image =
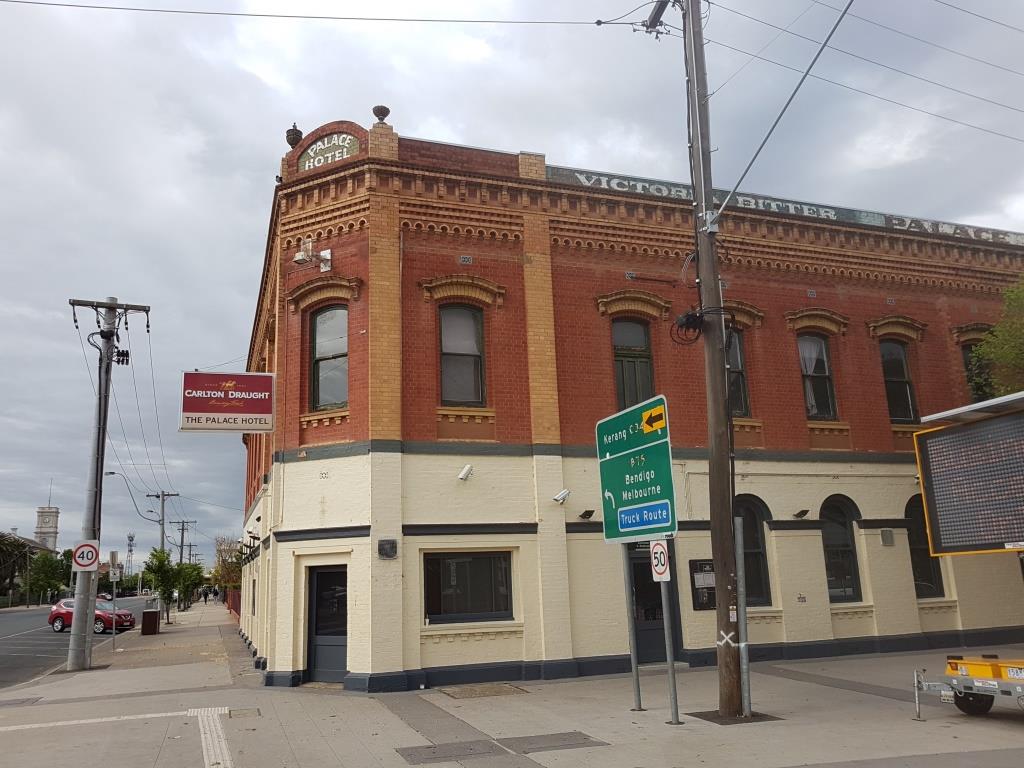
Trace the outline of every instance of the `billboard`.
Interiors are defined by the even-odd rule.
[[[1024,412],[1016,412],[916,433],[915,440],[930,548],[933,555],[947,555],[1024,550]]]
[[[271,373],[220,373],[195,371],[183,373],[180,431],[224,431],[250,433],[272,432],[274,428],[274,396],[275,376]]]

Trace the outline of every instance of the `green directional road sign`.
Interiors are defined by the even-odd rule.
[[[596,430],[603,508],[604,536],[606,541],[625,542],[661,538],[676,531],[676,517],[671,465],[671,448],[666,398],[660,395],[597,422]]]

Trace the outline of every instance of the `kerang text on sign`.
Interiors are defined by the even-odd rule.
[[[228,373],[184,372],[183,377],[180,429],[184,431],[228,431],[252,433],[271,432],[274,428],[274,391],[275,379],[273,373]]]

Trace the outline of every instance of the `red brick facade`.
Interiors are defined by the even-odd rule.
[[[278,372],[277,434],[248,437],[247,505],[255,498],[276,451],[299,451],[310,446],[369,440],[374,409],[369,339],[374,336],[401,359],[401,380],[374,384],[401,390],[400,439],[423,443],[462,437],[524,446],[534,443],[528,344],[554,345],[558,393],[557,428],[562,446],[591,446],[595,421],[616,410],[610,314],[602,313],[597,299],[624,291],[643,291],[671,305],[649,324],[655,391],[666,395],[672,407],[672,437],[679,448],[701,447],[706,440],[703,346],[674,344],[669,325],[699,300],[680,269],[693,241],[690,203],[566,185],[539,179],[522,156],[398,138],[381,122],[368,131],[344,121],[319,128],[285,156],[272,218],[248,369]],[[859,452],[907,451],[911,443],[889,422],[875,321],[895,316],[915,321],[920,339],[908,341],[911,377],[919,413],[931,413],[966,403],[969,394],[955,328],[971,323],[992,324],[999,318],[1002,290],[1024,270],[1024,249],[1004,244],[851,225],[739,208],[726,213],[719,238],[726,300],[752,305],[761,316],[743,333],[754,445],[772,451],[807,451],[824,444]],[[476,426],[440,408],[438,307],[450,302],[481,306],[484,316],[486,404]],[[838,443],[816,442],[805,412],[796,336],[786,313],[820,307],[845,318],[842,329],[829,336],[839,423],[826,438]],[[320,307],[341,303],[349,308],[349,407],[318,416],[309,407],[309,317]],[[397,199],[400,272],[385,278],[400,283],[401,305],[397,327],[371,327],[369,310],[376,297],[367,262],[376,239],[396,235],[376,229],[369,212],[374,197]],[[539,256],[550,257],[555,334],[549,339],[530,322],[523,268]],[[358,153],[309,171],[295,165],[306,147],[341,130],[358,138]],[[434,298],[423,284],[448,276],[472,276],[502,290],[488,302],[475,295]],[[549,252],[537,255],[524,247],[524,214],[545,216],[550,233]],[[331,272],[321,273],[316,263],[298,266],[291,261],[305,236],[315,239],[315,251],[332,250]]]

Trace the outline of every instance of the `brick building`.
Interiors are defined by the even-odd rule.
[[[248,471],[242,630],[271,686],[334,679],[361,690],[405,689],[454,681],[569,676],[627,669],[626,608],[619,551],[602,540],[594,439],[594,422],[624,406],[662,392],[670,404],[679,533],[673,543],[673,616],[663,617],[642,544],[630,552],[635,584],[628,610],[637,627],[642,659],[663,658],[663,621],[672,621],[680,658],[699,665],[714,662],[715,614],[691,576],[709,556],[703,344],[678,345],[669,337],[673,320],[696,303],[689,186],[548,166],[543,155],[489,151],[399,137],[382,118],[367,130],[349,121],[329,123],[304,136],[293,128],[275,192],[248,366],[277,373],[277,432],[246,436]],[[1024,617],[1024,582],[1014,554],[930,559],[923,532],[911,437],[917,418],[970,400],[963,354],[999,316],[1002,290],[1024,273],[1024,235],[750,195],[740,195],[722,218],[720,239],[725,300],[737,332],[730,351],[738,500],[746,524],[752,658],[778,658],[1020,639]]]

